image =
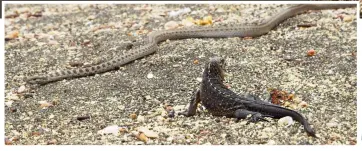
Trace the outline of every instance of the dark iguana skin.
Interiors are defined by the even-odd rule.
[[[290,109],[284,108],[280,106],[265,102],[255,97],[251,96],[240,96],[230,90],[223,84],[224,78],[224,70],[225,62],[222,58],[218,57],[213,57],[210,61],[206,66],[203,75],[202,83],[200,88],[192,98],[188,110],[184,112],[178,114],[186,116],[192,116],[196,114],[197,104],[201,102],[212,115],[217,116],[224,116],[232,118],[237,118],[237,120],[244,119],[251,115],[250,120],[252,122],[262,121],[260,120],[266,121],[264,117],[281,118],[287,116],[289,116],[303,125],[306,132],[311,136],[316,137],[314,130],[311,127],[304,117],[299,113]]]

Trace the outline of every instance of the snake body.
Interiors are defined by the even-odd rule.
[[[27,78],[25,82],[32,84],[46,84],[52,82],[57,81],[68,78],[72,78],[88,76],[113,70],[125,64],[148,55],[155,53],[158,48],[158,43],[159,43],[168,39],[173,40],[177,39],[194,38],[215,38],[238,37],[255,37],[260,36],[267,33],[275,27],[286,19],[305,12],[309,10],[335,9],[339,8],[356,7],[356,4],[300,4],[287,7],[287,8],[282,10],[275,15],[269,18],[263,23],[259,25],[247,26],[221,27],[202,27],[185,29],[181,29],[158,31],[150,33],[148,37],[146,45],[140,47],[129,51],[111,60],[97,65],[54,72],[43,76],[35,76]]]

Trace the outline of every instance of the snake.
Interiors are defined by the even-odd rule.
[[[53,72],[43,75],[39,75],[25,78],[25,82],[31,84],[38,84],[43,85],[49,83],[66,79],[76,78],[89,76],[106,72],[117,69],[117,68],[130,62],[152,54],[156,52],[158,48],[158,44],[166,40],[172,40],[192,38],[218,38],[241,37],[257,37],[267,33],[285,20],[292,17],[306,12],[310,10],[337,9],[343,8],[356,7],[356,4],[297,4],[295,5],[291,5],[283,9],[267,19],[263,22],[257,25],[242,25],[226,27],[200,27],[186,28],[167,30],[154,31],[148,34],[145,40],[145,44],[124,53],[108,61],[95,65],[84,67],[62,70]]]

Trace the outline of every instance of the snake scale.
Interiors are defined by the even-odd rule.
[[[356,4],[299,4],[295,5],[289,6],[274,15],[261,24],[252,26],[248,25],[242,25],[230,27],[204,27],[180,29],[168,30],[153,32],[149,33],[146,44],[135,49],[128,51],[120,56],[116,57],[110,61],[104,62],[100,64],[87,67],[77,68],[65,70],[58,71],[41,76],[35,76],[24,79],[28,84],[45,84],[56,81],[69,78],[83,77],[105,72],[116,69],[118,67],[135,60],[146,56],[155,53],[158,48],[158,43],[159,43],[168,39],[173,40],[177,39],[194,38],[216,38],[239,37],[257,37],[267,33],[275,27],[286,19],[305,12],[310,10],[334,9],[352,7],[356,7]]]

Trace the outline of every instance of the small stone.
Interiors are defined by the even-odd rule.
[[[150,79],[154,77],[154,76],[152,72],[151,72],[147,74],[147,78]]]
[[[109,126],[103,129],[98,131],[97,133],[100,134],[109,134],[118,135],[119,131],[119,126],[117,125],[111,125],[113,126]]]
[[[49,119],[53,119],[55,117],[54,114],[51,114],[49,117]]]
[[[326,124],[328,126],[326,127],[332,128],[333,127],[337,127],[338,125],[339,124],[335,122],[331,122]]]
[[[167,141],[168,142],[172,142],[174,139],[175,138],[171,136],[166,139]]]
[[[7,98],[10,100],[17,101],[21,100],[20,99],[18,95],[11,93]]]
[[[88,119],[90,119],[90,116],[88,115],[84,116],[79,116],[76,118],[78,121],[82,121]]]
[[[142,123],[143,122],[145,121],[145,117],[143,116],[138,116],[137,119],[137,121]]]
[[[217,8],[216,12],[224,12],[226,11],[222,8]]]
[[[183,19],[181,23],[182,25],[186,27],[191,27],[196,25],[191,21],[186,19],[185,19]]]
[[[40,107],[43,108],[47,108],[52,106],[54,105],[45,101],[39,101]]]
[[[12,145],[12,141],[7,138],[5,138],[5,145]]]
[[[181,65],[177,64],[173,65],[174,68],[181,67]]]
[[[269,140],[267,143],[267,145],[275,145],[277,143],[273,140]]]
[[[119,105],[117,108],[120,110],[124,110],[125,108],[125,106],[123,105]]]
[[[136,138],[138,138],[142,141],[146,143],[148,141],[148,137],[143,133],[139,133],[138,137]]]
[[[49,141],[48,140],[47,145],[54,145],[58,142],[57,141],[56,139],[53,139]]]
[[[82,44],[82,45],[86,45],[90,44],[91,41],[89,40],[84,40]]]
[[[26,91],[26,87],[23,85],[19,87],[17,91],[17,93],[22,93]]]
[[[298,105],[299,107],[303,107],[303,108],[308,106],[308,105],[305,101],[301,101]]]
[[[53,40],[49,40],[48,44],[51,45],[58,45],[59,43],[57,41]]]
[[[286,117],[280,118],[278,121],[278,125],[287,126],[285,127],[292,125],[294,122],[292,118],[293,117],[287,116]]]
[[[30,111],[26,113],[29,115],[27,116],[32,116],[33,114],[34,113]]]
[[[307,55],[308,56],[314,56],[316,53],[316,51],[312,49],[310,50],[308,50]]]
[[[268,134],[265,132],[261,132],[260,137],[262,139],[269,138]]]
[[[150,95],[146,95],[145,98],[147,100],[151,100],[152,99]]]
[[[93,15],[89,16],[88,16],[87,20],[94,20],[96,17]]]
[[[201,77],[197,77],[196,79],[198,82],[202,82],[202,78]]]
[[[7,107],[11,107],[13,102],[14,101],[6,101],[5,104]]]
[[[134,120],[137,119],[137,114],[133,113],[131,115],[130,113],[130,118]]]
[[[5,36],[5,41],[13,40],[14,39],[18,38],[19,32],[18,31],[14,31],[12,32],[11,32]]]
[[[177,22],[173,21],[171,21],[167,22],[164,26],[164,28],[167,30],[175,29],[179,27],[179,24]]]
[[[138,129],[139,132],[143,132],[147,137],[152,138],[158,138],[158,136],[159,138],[158,133],[155,132],[148,129],[149,128],[142,127]]]
[[[343,19],[344,22],[351,22],[353,19],[353,17],[351,16],[344,16]]]

